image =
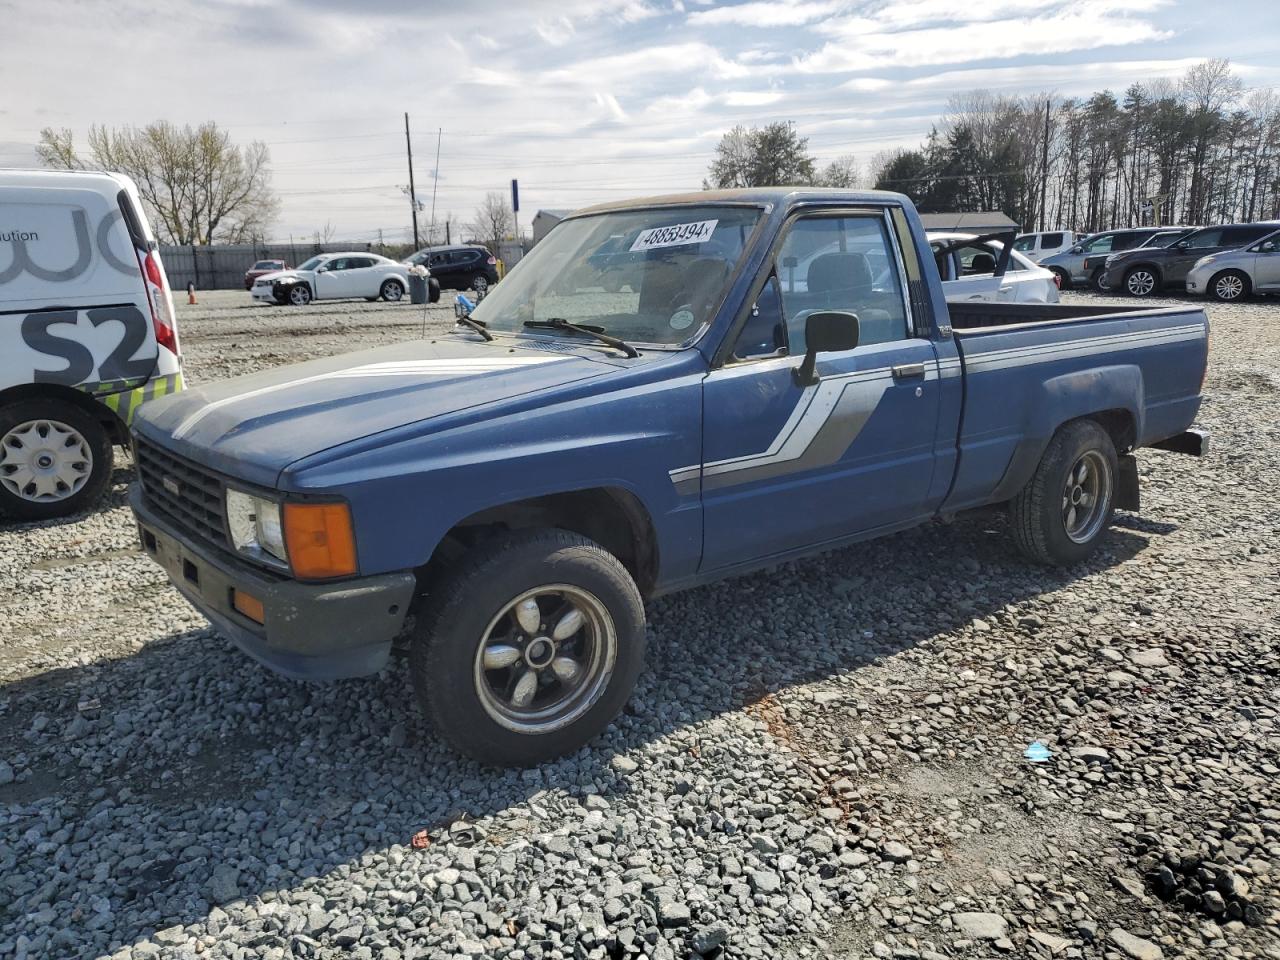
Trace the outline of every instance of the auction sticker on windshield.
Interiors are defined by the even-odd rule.
[[[717,219],[652,228],[642,231],[630,247],[631,253],[659,248],[701,243],[710,239],[718,223]]]

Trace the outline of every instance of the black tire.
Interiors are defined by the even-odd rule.
[[[602,285],[604,290],[609,293],[619,293],[624,283],[624,279],[620,271],[610,271],[603,276],[602,281]]]
[[[399,281],[395,279],[388,279],[381,284],[379,296],[386,302],[397,302],[403,298],[405,291],[404,285]]]
[[[437,303],[441,298],[441,287],[439,281],[434,278],[428,278],[428,299],[429,303]]]
[[[0,512],[18,520],[37,521],[67,516],[89,508],[101,498],[109,483],[113,464],[111,439],[104,424],[76,405],[59,399],[31,399],[0,406]],[[35,449],[23,434],[41,437],[40,424],[50,424],[60,429],[53,432],[44,430],[43,439],[53,440],[65,427],[73,434],[81,457],[69,465],[80,479],[61,484],[58,490],[39,492],[34,481],[22,487],[19,473],[24,467],[24,452]],[[71,449],[71,441],[64,441],[49,451],[40,450],[39,456],[58,456]]]
[[[369,302],[375,302],[379,299],[376,295],[372,297],[365,297],[364,299]]]
[[[1123,291],[1131,296],[1142,298],[1151,297],[1160,292],[1161,286],[1161,279],[1157,271],[1144,265],[1130,269],[1124,276]]]
[[[1082,561],[1090,555],[1110,524],[1114,508],[1117,471],[1117,454],[1110,436],[1096,421],[1086,419],[1073,421],[1059,428],[1051,440],[1032,478],[1011,503],[1010,519],[1014,540],[1021,552],[1031,560],[1048,565],[1068,565]],[[1080,485],[1074,482],[1079,465],[1086,461],[1098,480],[1098,487],[1091,505],[1100,504],[1096,515],[1070,512],[1068,508]],[[1074,534],[1068,524],[1069,518],[1077,525]]]
[[[478,295],[482,296],[487,292],[490,282],[485,274],[480,273],[473,276],[469,282],[470,289],[474,290]]]
[[[304,283],[299,283],[289,289],[286,296],[288,301],[291,305],[302,307],[309,305],[314,298],[310,287]]]
[[[419,703],[439,734],[458,751],[485,763],[501,766],[530,766],[575,751],[601,732],[615,718],[631,694],[645,657],[644,606],[634,581],[618,559],[588,538],[559,529],[543,529],[502,535],[473,549],[453,571],[432,587],[420,613],[410,652],[410,670]],[[548,621],[534,631],[534,638],[514,639],[505,646],[521,648],[523,656],[509,668],[483,669],[481,653],[504,624],[519,638],[518,624],[502,613],[529,591],[564,586],[582,593],[594,601],[597,614],[607,617],[614,634],[612,670],[584,670],[589,690],[583,692],[571,717],[546,721],[564,724],[555,728],[521,731],[499,721],[500,707],[494,705],[491,680],[518,688],[539,635],[551,636],[550,620],[560,615],[547,613]],[[592,626],[584,626],[567,643],[587,643]],[[549,675],[539,690],[561,685],[558,679]]]
[[[1105,270],[1101,267],[1095,269],[1090,278],[1089,283],[1092,290],[1098,293],[1103,293],[1107,292],[1107,288],[1103,284],[1102,280]]]
[[[1251,284],[1248,276],[1239,270],[1225,270],[1216,275],[1209,281],[1208,292],[1216,301],[1231,303],[1243,301],[1248,298],[1251,292]]]
[[[1072,287],[1072,279],[1069,272],[1059,267],[1051,267],[1050,270],[1058,278],[1058,287],[1060,291],[1069,291]]]

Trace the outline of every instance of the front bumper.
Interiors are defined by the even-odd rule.
[[[394,639],[399,635],[416,588],[415,575],[407,571],[333,583],[314,584],[276,578],[208,547],[194,544],[147,506],[140,483],[133,483],[129,495],[145,552],[161,565],[177,589],[226,637],[250,656],[279,673],[297,679],[325,680],[368,675],[378,672],[388,662]],[[258,624],[236,611],[232,604],[232,590],[240,590],[263,602],[265,624]]]

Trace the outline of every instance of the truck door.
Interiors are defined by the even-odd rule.
[[[793,220],[775,251],[774,262],[726,364],[710,372],[704,384],[704,433],[701,478],[704,513],[703,570],[713,570],[912,521],[933,511],[931,488],[939,414],[938,363],[932,341],[916,334],[904,297],[900,257],[883,210],[862,210],[808,215]],[[817,355],[817,384],[801,385],[794,374],[805,353],[805,319],[815,311],[847,311],[859,316],[859,345],[852,350]],[[700,476],[696,469],[684,472],[685,480]]]

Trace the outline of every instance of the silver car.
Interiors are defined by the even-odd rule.
[[[1254,293],[1280,293],[1280,229],[1244,248],[1212,254],[1198,260],[1187,275],[1186,286],[1187,293],[1211,296],[1220,301],[1227,302],[1239,301]]]
[[[1113,253],[1151,245],[1163,246],[1186,233],[1188,228],[1168,228],[1147,227],[1109,230],[1082,237],[1069,249],[1041,259],[1040,265],[1053,271],[1062,290],[1069,290],[1078,285],[1100,290],[1098,283],[1106,256]]]

